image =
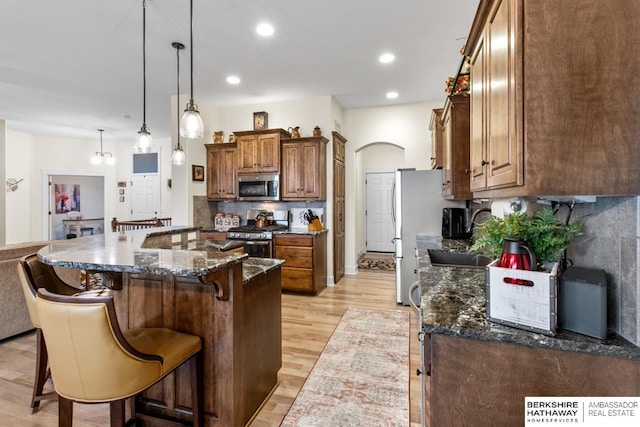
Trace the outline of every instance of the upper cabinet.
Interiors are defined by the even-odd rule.
[[[237,143],[225,143],[223,144],[205,144],[206,149],[207,175],[207,198],[210,200],[233,200],[237,198],[237,176],[236,172],[237,156]]]
[[[431,169],[440,169],[443,165],[442,161],[443,139],[443,130],[441,122],[443,109],[439,108],[440,109],[433,109],[430,121],[429,129],[431,132],[431,141],[432,145],[431,156]]]
[[[471,188],[475,197],[507,197],[523,195],[640,195],[640,151],[637,146],[640,135],[640,115],[638,111],[638,97],[634,96],[640,59],[631,53],[637,50],[635,30],[640,24],[640,3],[636,0],[618,0],[598,3],[598,7],[584,7],[584,0],[529,2],[521,0],[481,0],[464,52],[471,59],[471,149],[470,154]]]
[[[282,140],[282,153],[281,200],[326,200],[326,146],[328,139],[322,137],[308,137]]]
[[[473,199],[470,189],[469,169],[470,110],[468,94],[458,94],[449,96],[445,104],[442,117],[443,139],[442,150],[443,196],[448,199]]]
[[[238,152],[238,173],[280,173],[280,139],[287,138],[291,135],[283,129],[268,129],[257,131],[247,131],[233,132],[237,138]]]

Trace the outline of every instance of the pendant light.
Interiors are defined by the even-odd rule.
[[[176,102],[177,108],[177,123],[178,127],[177,138],[177,144],[173,151],[172,158],[172,165],[184,165],[186,158],[185,153],[180,144],[180,134],[179,130],[180,124],[180,115],[179,111],[180,105],[179,97],[180,93],[180,86],[179,82],[180,72],[180,63],[179,52],[185,47],[182,43],[174,42],[170,45],[176,49],[177,65],[177,98]]]
[[[142,0],[143,10],[143,38],[142,36],[143,44],[143,122],[135,143],[134,150],[139,153],[147,153],[152,151],[153,145],[151,134],[146,124],[146,1]]]
[[[203,136],[204,128],[203,122],[197,106],[194,102],[193,95],[193,0],[190,0],[190,50],[191,72],[191,81],[190,100],[185,109],[180,124],[180,135],[187,138],[200,138]]]
[[[102,137],[104,130],[102,129],[97,129],[100,133],[100,151],[95,153],[91,160],[91,164],[97,165],[102,164],[106,158],[106,163],[110,165],[115,164],[115,159],[111,153],[103,151],[103,141]]]

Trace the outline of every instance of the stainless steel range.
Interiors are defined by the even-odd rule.
[[[283,231],[288,230],[288,215],[287,211],[281,211],[267,212],[259,210],[250,210],[247,214],[247,225],[230,228],[227,232],[226,236],[228,240],[242,240],[245,242],[244,251],[252,257],[273,258],[274,254],[273,235],[274,231]],[[264,222],[259,220],[264,218]]]

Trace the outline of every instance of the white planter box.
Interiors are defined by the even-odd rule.
[[[558,263],[553,264],[551,271],[546,272],[500,268],[496,266],[500,260],[496,260],[487,266],[486,273],[486,304],[487,316],[490,321],[518,328],[554,336],[557,328]]]

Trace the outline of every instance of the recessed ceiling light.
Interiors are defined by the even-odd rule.
[[[392,91],[391,91],[387,93],[386,96],[389,99],[394,99],[398,97],[399,96],[398,92]]]
[[[234,85],[235,85],[239,84],[241,80],[240,79],[239,77],[232,75],[231,75],[226,78],[227,83]]]
[[[394,55],[391,53],[383,53],[379,58],[379,62],[385,64],[393,62],[395,59],[395,55]]]
[[[260,23],[256,28],[256,32],[260,35],[265,37],[270,36],[274,34],[274,30],[273,26],[267,23]]]

